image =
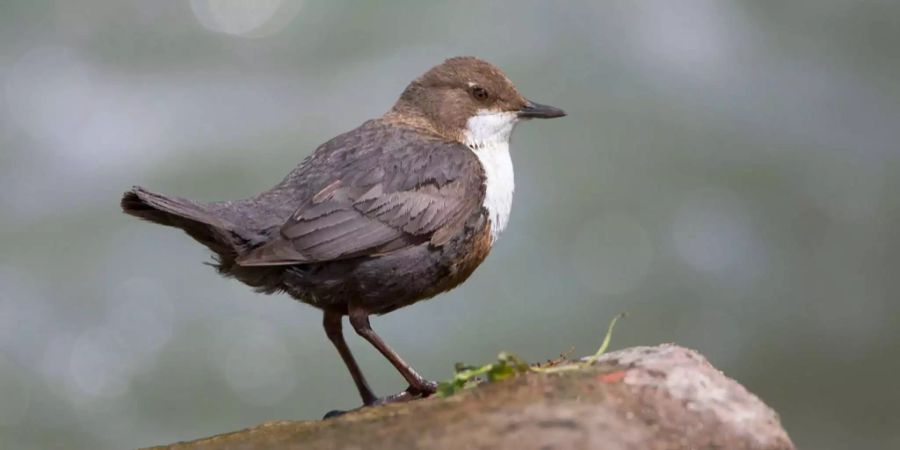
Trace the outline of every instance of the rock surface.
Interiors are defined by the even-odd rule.
[[[713,367],[699,353],[674,345],[661,345],[653,347],[635,347],[606,354],[590,367],[553,374],[529,372],[504,381],[480,385],[447,398],[433,398],[360,410],[326,421],[275,421],[241,431],[160,447],[156,449],[395,449],[412,448],[435,449],[569,449],[592,448],[614,450],[711,449],[795,449],[780,423],[777,414],[751,393]]]

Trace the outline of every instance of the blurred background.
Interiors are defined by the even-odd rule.
[[[577,355],[595,351],[612,316],[628,310],[613,338],[614,348],[672,341],[698,350],[776,409],[800,449],[900,448],[900,357],[900,2],[812,0],[787,2],[721,1],[418,2],[260,1],[6,1],[0,4],[0,447],[4,449],[97,449],[130,448],[206,436],[276,419],[316,419],[331,410],[359,404],[349,375],[320,328],[320,312],[282,296],[261,296],[203,266],[210,253],[181,232],[129,218],[118,211],[120,193],[133,184],[204,201],[247,197],[272,185],[319,144],[387,110],[408,82],[446,57],[472,53],[501,66],[527,97],[566,109],[566,119],[522,124],[512,139],[518,189],[511,224],[486,262],[462,288],[373,321],[375,329],[421,372],[433,380],[450,378],[454,362],[487,363],[505,349],[537,362],[574,347]],[[345,329],[377,393],[390,394],[406,386],[384,359]]]

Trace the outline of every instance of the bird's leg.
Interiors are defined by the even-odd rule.
[[[409,384],[409,388],[405,392],[384,400],[386,402],[408,400],[410,396],[421,396],[426,397],[436,392],[437,384],[424,378],[416,372],[374,332],[370,325],[368,311],[356,305],[351,304],[349,308],[349,319],[356,332],[382,353],[401,374]]]
[[[342,318],[343,314],[337,312],[325,310],[323,324],[327,336],[336,348],[348,369],[357,388],[362,399],[364,405],[369,406],[375,404],[378,400],[368,385],[362,372],[356,362],[351,352],[344,339],[342,331]]]

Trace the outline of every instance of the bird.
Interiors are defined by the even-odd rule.
[[[475,56],[449,57],[411,82],[388,112],[322,144],[271,189],[243,200],[203,202],[161,194],[135,185],[120,199],[123,212],[154,223],[180,229],[213,252],[215,270],[223,276],[234,278],[263,294],[284,293],[323,312],[323,329],[345,364],[365,406],[416,399],[434,394],[438,384],[421,376],[372,329],[370,319],[458,287],[485,259],[508,223],[514,190],[514,177],[509,143],[514,127],[523,120],[566,116],[564,110],[525,99],[501,69]],[[403,392],[380,398],[374,394],[344,339],[342,324],[345,315],[356,333],[377,349],[409,384]]]

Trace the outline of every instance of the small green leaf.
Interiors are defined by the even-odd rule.
[[[620,318],[625,317],[626,313],[619,313],[610,323],[603,341],[596,353],[581,363],[566,364],[549,367],[533,367],[516,355],[510,352],[501,352],[497,358],[497,362],[478,366],[473,366],[458,362],[454,365],[455,374],[450,380],[439,383],[437,393],[438,397],[446,397],[479,384],[479,377],[483,377],[488,382],[501,381],[529,371],[544,373],[556,373],[578,369],[592,365],[606,350],[610,343],[613,330],[616,323]]]
[[[598,358],[604,354],[608,347],[610,343],[612,334],[615,326],[618,320],[628,315],[624,312],[619,314],[613,318],[609,325],[605,336],[601,346],[596,353],[587,359],[583,362],[582,367],[591,366]]]
[[[488,381],[492,382],[499,381],[506,379],[516,374],[516,372],[509,366],[505,364],[499,364],[492,368],[492,370],[488,372]]]

